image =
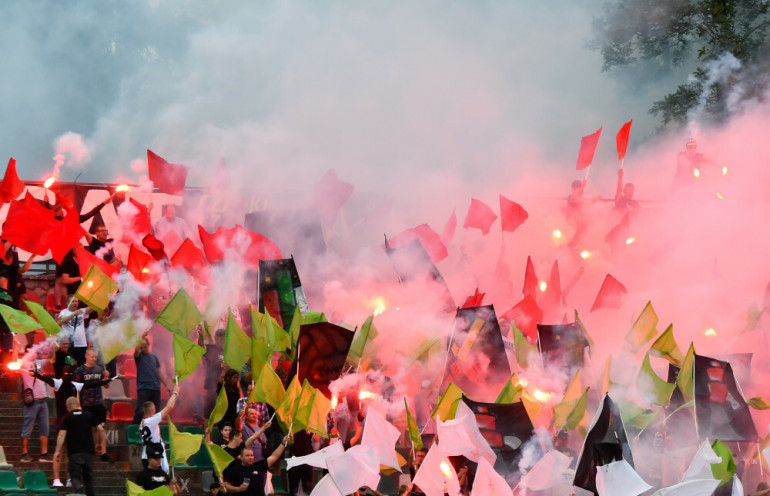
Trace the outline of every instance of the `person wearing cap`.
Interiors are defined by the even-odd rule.
[[[240,460],[236,459],[223,471],[223,475],[224,485],[227,493],[239,493],[248,496],[265,496],[264,487],[264,477],[268,472],[269,467],[279,460],[285,449],[289,445],[290,436],[287,434],[277,448],[265,459],[255,462],[253,451],[247,447],[242,450]]]
[[[94,453],[101,454],[106,452],[106,438],[104,428],[97,418],[89,412],[82,410],[76,397],[67,398],[67,408],[69,412],[63,422],[57,437],[57,442],[54,461],[61,462],[65,441],[69,457],[68,467],[74,493],[80,493],[84,488],[86,496],[95,496],[92,478],[92,465]],[[94,442],[93,427],[97,429],[97,443]]]
[[[181,489],[176,479],[170,477],[168,473],[161,468],[161,462],[164,452],[156,446],[147,447],[146,453],[147,453],[148,466],[143,469],[136,477],[135,482],[144,489],[148,491],[155,489],[162,486],[166,486],[173,492],[174,496],[179,496]]]
[[[691,184],[700,177],[704,165],[711,165],[718,166],[717,162],[696,151],[697,149],[697,143],[692,137],[686,141],[686,150],[678,153],[677,158],[677,168],[675,180],[676,185],[681,186]]]

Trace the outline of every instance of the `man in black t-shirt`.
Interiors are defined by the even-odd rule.
[[[181,489],[176,480],[169,477],[168,473],[161,469],[161,460],[163,455],[163,451],[154,447],[148,447],[147,452],[148,466],[141,471],[136,478],[136,483],[143,488],[148,491],[155,489],[161,486],[168,486],[175,496],[179,496]]]
[[[83,487],[87,496],[94,496],[94,490],[92,482],[92,463],[94,453],[101,454],[106,451],[106,439],[104,429],[98,419],[91,413],[80,409],[79,403],[76,397],[67,398],[67,409],[69,413],[64,419],[58,435],[54,460],[61,461],[63,448],[66,441],[69,458],[69,472],[74,492],[79,493]],[[98,447],[95,448],[92,428],[97,428],[98,442]]]
[[[280,458],[289,442],[290,436],[285,436],[282,442],[273,452],[270,456],[263,460],[254,463],[254,455],[252,449],[244,448],[241,452],[241,459],[233,461],[223,472],[224,485],[228,493],[242,493],[247,496],[265,496],[263,480],[262,476],[268,472],[269,467],[275,463]]]

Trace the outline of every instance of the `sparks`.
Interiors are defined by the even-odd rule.
[[[130,191],[131,187],[127,184],[119,184],[115,189],[116,192],[126,192]]]
[[[377,297],[372,300],[372,302],[375,307],[373,314],[373,316],[377,316],[383,313],[386,309],[385,302],[383,298],[381,297]]]
[[[693,171],[693,174],[695,178],[699,178],[700,176],[700,170],[697,168],[696,167]]]
[[[709,336],[716,336],[717,332],[713,329],[715,328],[708,328],[704,333],[704,335]]]
[[[561,230],[557,229],[555,229],[552,233],[552,237],[555,239],[560,239],[562,238],[562,234]]]
[[[580,257],[584,260],[585,260],[591,257],[591,252],[587,250],[583,250],[582,252],[581,250]]]
[[[54,176],[50,176],[44,183],[44,187],[45,189],[49,189],[54,183],[56,179],[55,178]]]
[[[540,292],[545,292],[547,289],[547,283],[544,281],[540,281],[539,284],[539,289],[542,291]]]
[[[728,170],[727,166],[723,166],[722,169],[722,174],[724,177],[727,173],[727,169]]]
[[[628,237],[626,241],[626,245],[629,245],[635,242],[635,238],[631,237]]]
[[[10,370],[20,370],[21,368],[22,363],[20,359],[17,360],[12,362],[7,363],[7,368]]]

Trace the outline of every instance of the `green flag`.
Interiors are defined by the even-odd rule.
[[[736,466],[730,448],[719,440],[717,438],[712,445],[713,450],[717,456],[721,457],[721,462],[716,464],[711,464],[711,468],[714,478],[721,481],[720,486],[722,486],[731,480],[736,471]]]
[[[178,334],[173,334],[173,342],[174,362],[175,374],[180,381],[192,374],[198,365],[202,357],[205,353],[205,348],[201,347],[190,340]]]
[[[637,352],[657,334],[658,317],[654,310],[650,301],[648,301],[643,310],[631,328],[625,339],[630,346],[633,352]]]
[[[149,491],[145,491],[145,489],[131,481],[126,478],[126,487],[128,496],[173,496],[173,492],[166,485],[160,486],[157,488]]]
[[[104,311],[110,303],[110,298],[118,289],[117,284],[107,275],[99,269],[96,265],[92,265],[77,290],[75,294],[78,299],[86,304],[92,309],[98,312]]]
[[[257,339],[251,338],[250,342],[251,344],[251,362],[252,378],[254,378],[254,374],[258,371],[262,369],[265,363],[272,364],[270,359],[272,354],[267,345]]]
[[[770,402],[763,397],[753,397],[747,400],[747,404],[751,407],[757,410],[766,410],[770,409]]]
[[[171,332],[187,337],[192,330],[203,320],[203,316],[199,311],[194,301],[184,289],[180,289],[171,299],[156,318],[155,321]]]
[[[555,405],[553,411],[553,426],[559,429],[566,431],[571,430],[578,426],[585,416],[588,398],[589,387],[587,387],[580,396],[575,399],[565,400]]]
[[[283,431],[288,432],[288,428],[294,419],[299,402],[300,394],[301,396],[302,387],[299,383],[297,375],[294,378],[287,389],[276,411],[277,416],[282,425]],[[301,430],[301,428],[293,428],[292,431]],[[296,427],[300,427],[298,423]]]
[[[133,320],[129,319],[112,321],[106,325],[112,327],[116,326],[120,328],[119,332],[97,332],[93,338],[100,352],[103,363],[107,363],[124,351],[130,350],[138,346],[142,340],[142,334],[135,326]]]
[[[463,394],[462,390],[452,382],[450,382],[445,391],[439,398],[437,404],[430,417],[434,418],[438,415],[441,421],[445,421],[454,419],[459,401],[461,401]]]
[[[41,304],[31,301],[23,300],[32,314],[37,320],[43,328],[47,336],[57,335],[60,330],[60,327],[55,320]]]
[[[328,322],[327,318],[323,312],[307,312],[303,318],[302,323],[305,324],[310,324],[322,322]]]
[[[127,479],[126,480],[126,484],[127,496],[138,496],[145,491],[142,487],[135,483]]]
[[[404,401],[406,411],[407,421],[407,425],[409,437],[412,443],[415,450],[419,450],[423,448],[423,443],[421,435],[418,427],[416,423],[409,410],[408,404],[405,396]]]
[[[278,408],[285,392],[282,382],[273,369],[270,363],[265,363],[258,377],[254,382],[254,386],[250,395],[248,401],[262,402],[270,405],[274,408]]]
[[[519,366],[524,369],[528,368],[528,359],[531,354],[538,354],[537,345],[530,345],[523,333],[519,330],[512,321],[511,324],[513,335],[516,360]]]
[[[684,357],[682,352],[679,348],[674,338],[673,331],[673,324],[670,324],[667,328],[656,340],[653,344],[650,350],[651,355],[664,358],[677,367],[681,367],[682,361]]]
[[[514,372],[505,384],[494,403],[508,404],[517,402],[521,399],[523,388]]]
[[[221,447],[212,443],[203,443],[206,449],[212,462],[213,467],[218,477],[222,477],[222,474],[226,467],[235,459],[230,455]]]
[[[218,395],[215,405],[210,415],[209,422],[209,426],[212,426],[220,421],[224,416],[227,411],[228,407],[228,401],[226,393],[224,384],[223,384]]]
[[[625,426],[633,426],[636,430],[641,431],[645,429],[654,422],[663,409],[659,407],[655,409],[647,409],[640,407],[632,402],[626,401],[619,404],[622,420]]]
[[[269,311],[262,313],[257,310],[252,306],[251,308],[252,328],[254,339],[261,341],[267,345],[270,350],[284,352],[291,348],[291,339],[288,333],[278,324],[276,320],[269,315]]]
[[[200,450],[204,435],[181,432],[180,433],[169,417],[168,421],[169,429],[169,440],[170,454],[168,462],[170,466],[186,462],[188,458]]]
[[[240,327],[234,317],[231,310],[228,309],[228,313],[224,347],[224,362],[237,371],[241,371],[246,363],[250,360],[251,356],[252,347],[250,339]]]
[[[424,339],[418,344],[409,356],[413,361],[425,361],[433,354],[441,351],[442,347],[440,338],[431,336]]]
[[[652,368],[648,354],[646,354],[643,360],[636,382],[636,388],[638,393],[649,403],[664,406],[669,402],[671,395],[676,387],[676,383],[669,383],[659,378]]]
[[[296,427],[297,423],[301,424],[305,430],[318,434],[323,437],[328,438],[328,433],[326,425],[326,421],[328,414],[331,409],[331,402],[322,392],[310,385],[306,378],[303,383],[294,421]]]
[[[693,343],[691,343],[687,353],[684,358],[683,362],[676,380],[676,383],[683,396],[686,401],[690,401],[694,399],[694,358],[695,352]]]
[[[373,323],[373,316],[370,315],[356,333],[350,346],[349,355],[359,358],[363,356],[364,347],[365,347],[370,338],[370,333],[372,333],[376,336],[378,334],[376,328]]]
[[[11,331],[16,334],[26,334],[42,328],[42,325],[26,313],[3,304],[0,304],[0,313]]]

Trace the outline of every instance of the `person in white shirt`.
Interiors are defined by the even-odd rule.
[[[168,204],[164,206],[163,215],[158,221],[155,228],[155,235],[158,239],[162,240],[167,233],[173,229],[179,237],[179,239],[183,241],[190,236],[189,230],[186,223],[182,218],[176,217],[176,212],[174,204]]]
[[[142,454],[142,462],[145,469],[148,465],[147,450],[149,446],[154,450],[162,450],[161,469],[167,472],[169,471],[168,459],[162,439],[161,435],[160,424],[163,418],[169,414],[173,408],[179,395],[179,386],[177,383],[166,405],[161,411],[156,413],[155,404],[149,400],[142,405],[144,417],[140,423],[139,430],[143,445]]]
[[[41,454],[39,461],[48,462],[52,461],[48,454],[49,418],[49,413],[47,403],[47,394],[45,382],[36,379],[25,373],[22,377],[23,389],[32,389],[33,399],[31,404],[23,406],[22,451],[21,463],[34,461],[29,453],[29,440],[35,423],[37,421],[40,435]],[[29,367],[39,369],[44,366],[45,360],[36,358],[35,352],[29,350],[33,347],[28,344],[26,349],[30,359],[25,361]]]
[[[72,347],[71,353],[77,362],[78,366],[85,363],[85,353],[88,346],[86,335],[86,328],[84,323],[86,312],[84,308],[78,309],[78,300],[72,294],[69,298],[68,307],[61,311],[58,317],[57,323],[61,326],[63,336],[70,336]]]

